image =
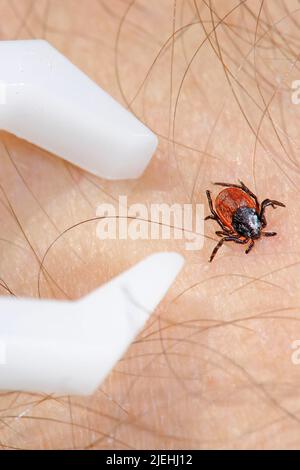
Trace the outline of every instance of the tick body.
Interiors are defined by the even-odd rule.
[[[215,207],[214,209],[210,191],[206,191],[211,214],[204,219],[212,219],[216,221],[222,229],[215,232],[217,235],[222,237],[214,249],[209,260],[211,262],[224,242],[231,241],[240,244],[248,244],[245,253],[248,254],[253,247],[256,240],[263,236],[270,237],[276,235],[276,232],[267,232],[263,231],[267,224],[265,213],[266,207],[271,206],[275,208],[278,206],[285,207],[284,204],[276,200],[266,199],[261,203],[259,203],[257,196],[248,189],[241,181],[240,184],[218,183],[213,184],[225,187],[217,196],[215,202]]]

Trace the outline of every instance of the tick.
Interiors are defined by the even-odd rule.
[[[225,187],[217,196],[215,202],[215,210],[214,207],[209,189],[206,193],[211,214],[204,219],[213,219],[218,223],[222,230],[216,231],[216,235],[222,237],[213,250],[209,260],[211,262],[224,242],[232,241],[239,244],[249,244],[244,253],[248,254],[252,249],[255,243],[261,236],[270,237],[275,236],[277,232],[271,232],[263,231],[267,224],[265,215],[265,211],[268,206],[272,206],[274,209],[278,206],[285,207],[284,204],[276,200],[266,199],[259,203],[257,196],[247,188],[241,180],[239,185],[219,182],[213,184]]]

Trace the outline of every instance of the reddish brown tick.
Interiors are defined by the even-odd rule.
[[[211,262],[224,242],[231,241],[240,244],[245,244],[250,243],[244,253],[248,254],[254,245],[254,240],[258,239],[262,236],[270,237],[276,235],[276,232],[263,232],[262,229],[266,227],[267,223],[265,216],[265,210],[268,205],[274,208],[277,206],[285,207],[284,203],[274,200],[266,199],[260,204],[256,195],[247,188],[241,180],[239,185],[219,182],[213,184],[226,187],[217,196],[215,202],[215,209],[214,209],[210,191],[208,189],[206,193],[211,214],[204,219],[212,219],[216,221],[222,229],[221,231],[216,231],[215,234],[222,237],[213,250],[209,261]]]

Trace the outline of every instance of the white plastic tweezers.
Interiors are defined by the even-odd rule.
[[[157,146],[157,138],[153,133],[47,42],[42,40],[24,40],[19,41],[0,41],[0,128],[41,147],[96,175],[110,179],[138,178],[146,167]]]
[[[107,375],[126,350],[163,297],[183,264],[182,257],[172,252],[152,255],[82,299],[74,302],[49,300],[15,299],[8,297],[0,297],[0,389],[70,394],[91,394]],[[113,179],[138,177],[146,167],[157,145],[155,135],[45,41],[30,41],[0,41],[0,128],[17,135],[99,176]]]
[[[32,300],[28,299],[18,300],[7,297],[0,298],[0,389],[77,394],[91,394],[107,375],[145,324],[151,314],[163,297],[184,263],[182,257],[175,253],[160,253],[152,255],[82,299],[77,301]]]

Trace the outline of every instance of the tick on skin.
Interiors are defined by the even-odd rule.
[[[216,231],[216,235],[222,237],[212,252],[209,261],[211,262],[224,242],[232,241],[239,244],[245,244],[249,243],[245,253],[248,254],[253,247],[256,240],[263,236],[268,237],[275,236],[277,232],[264,232],[263,230],[267,224],[265,213],[266,207],[272,206],[275,210],[276,206],[286,207],[284,204],[276,200],[266,199],[259,203],[257,196],[248,189],[242,181],[240,184],[233,184],[218,182],[213,184],[225,187],[217,196],[215,202],[215,209],[214,209],[210,191],[208,189],[206,193],[211,214],[204,219],[213,219],[218,223],[222,230]]]

